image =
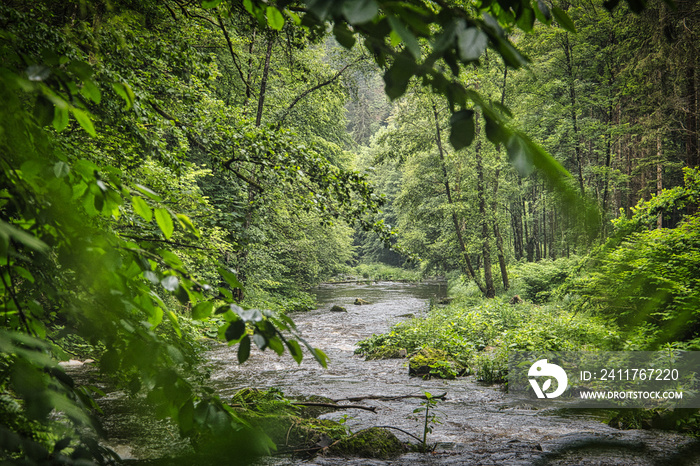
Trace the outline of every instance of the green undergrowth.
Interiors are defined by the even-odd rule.
[[[245,298],[242,304],[245,307],[263,309],[268,309],[273,311],[285,313],[307,311],[314,309],[316,305],[315,297],[310,293],[296,289],[284,289],[271,291],[253,287],[251,287],[246,290]]]
[[[431,374],[439,377],[443,372],[449,376],[462,366],[466,369],[460,373],[476,375],[478,380],[489,382],[503,382],[507,365],[508,351],[562,351],[585,350],[612,350],[621,349],[623,342],[616,325],[605,319],[581,312],[571,312],[564,303],[554,303],[539,305],[527,302],[520,304],[510,304],[508,296],[491,299],[476,299],[471,297],[458,300],[444,307],[434,305],[427,315],[398,323],[386,334],[374,335],[358,343],[357,353],[371,359],[381,357],[395,357],[401,354],[414,355],[422,349],[429,348],[443,352],[444,356],[431,363],[438,369],[446,363],[454,364],[454,369],[445,371],[437,370]]]
[[[361,263],[356,266],[349,269],[347,275],[362,279],[370,280],[407,281],[414,282],[419,281],[423,278],[420,270],[411,270],[399,267],[395,267],[380,263]]]

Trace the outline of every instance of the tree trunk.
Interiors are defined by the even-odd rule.
[[[485,295],[487,290],[478,279],[476,275],[470,259],[468,253],[462,234],[461,228],[459,222],[454,206],[444,155],[444,152],[441,137],[441,131],[439,123],[439,117],[436,104],[432,102],[436,132],[436,140],[443,176],[443,182],[446,192],[449,205],[451,209],[451,215],[461,253],[466,267],[463,271],[476,283],[481,292]]]
[[[486,198],[484,178],[484,171],[482,162],[481,147],[481,142],[479,138],[480,128],[477,115],[475,119],[475,153],[477,176],[477,192],[479,208],[479,212],[481,220],[482,248],[482,252],[484,264],[484,278],[485,290],[484,294],[486,298],[491,298],[495,297],[495,290],[492,273],[490,245],[489,238],[488,218],[486,207]]]
[[[275,39],[273,36],[268,39],[268,43],[266,52],[262,78],[261,77],[260,93],[258,99],[258,105],[257,109],[255,126],[260,127],[263,112],[266,90],[268,78],[269,70],[270,60]]]
[[[576,106],[577,104],[575,84],[575,79],[573,69],[573,64],[572,51],[568,33],[565,34],[564,50],[569,84],[570,112],[574,135],[574,144],[579,184],[580,190],[582,195],[585,194],[584,181],[582,173],[582,153],[579,138],[579,133]]]
[[[657,134],[657,150],[656,179],[656,192],[657,196],[662,195],[663,185],[663,176],[662,153],[662,143],[660,130]],[[659,212],[657,223],[657,228],[660,229],[663,227],[663,213]]]
[[[493,231],[496,242],[497,252],[498,258],[504,290],[509,290],[509,282],[507,270],[503,245],[503,241],[498,224],[497,213],[497,208],[498,204],[497,199],[499,184],[500,168],[495,171],[493,194],[492,210],[493,214]]]

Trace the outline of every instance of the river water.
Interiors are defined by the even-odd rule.
[[[225,401],[243,387],[279,388],[288,396],[317,395],[335,399],[363,396],[396,396],[447,393],[447,400],[439,402],[436,410],[440,422],[428,436],[428,441],[437,445],[431,454],[408,453],[392,461],[338,458],[319,456],[309,461],[280,458],[266,459],[265,464],[362,465],[413,464],[484,464],[668,465],[700,464],[700,445],[694,439],[680,434],[653,430],[617,430],[605,424],[593,413],[572,411],[538,410],[512,403],[500,387],[480,384],[469,378],[446,380],[409,377],[406,359],[367,361],[353,354],[358,341],[372,335],[386,332],[394,323],[428,311],[430,298],[445,296],[445,283],[406,284],[391,282],[381,282],[372,284],[324,284],[315,290],[319,305],[316,310],[292,316],[299,330],[309,343],[324,350],[330,358],[327,370],[322,368],[309,356],[298,366],[288,354],[280,357],[270,351],[253,351],[249,360],[241,366],[236,363],[236,347],[216,346],[208,355],[214,386]],[[407,398],[392,401],[366,400],[361,404],[377,407],[377,413],[356,409],[335,412],[322,416],[336,420],[347,415],[347,426],[353,431],[374,426],[393,426],[422,437],[422,421],[411,418],[413,410],[419,406],[420,399]],[[329,312],[333,305],[344,306],[348,312]],[[366,305],[353,305],[356,297],[371,302]],[[398,431],[393,431],[400,439],[410,441],[410,437]]]

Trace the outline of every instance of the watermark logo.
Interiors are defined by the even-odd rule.
[[[559,396],[566,390],[568,383],[568,377],[565,371],[559,365],[548,363],[547,359],[542,359],[535,362],[530,368],[528,372],[529,381],[538,398],[555,398]],[[550,393],[546,393],[552,384],[552,377],[557,381],[557,389]],[[530,377],[547,377],[541,387],[536,379]]]

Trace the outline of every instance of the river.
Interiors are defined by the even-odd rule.
[[[328,369],[323,369],[309,356],[299,366],[286,354],[280,357],[270,351],[255,351],[243,366],[236,363],[236,348],[221,345],[210,351],[208,357],[212,372],[211,381],[224,400],[245,387],[267,388],[276,386],[289,396],[316,395],[337,399],[367,395],[396,396],[447,392],[447,400],[439,402],[436,410],[440,421],[427,440],[438,445],[431,454],[408,453],[393,461],[337,458],[319,456],[309,461],[278,458],[266,460],[264,464],[360,465],[413,464],[509,464],[645,465],[666,464],[700,464],[700,446],[692,438],[676,433],[653,430],[619,430],[606,425],[594,412],[538,410],[511,403],[500,387],[483,385],[470,378],[425,380],[408,376],[407,359],[365,361],[354,353],[356,342],[373,334],[384,333],[394,324],[404,319],[427,312],[430,298],[445,296],[445,283],[408,284],[388,282],[370,284],[324,284],[316,290],[318,309],[292,316],[302,334],[313,346],[323,349],[330,358]],[[389,401],[367,400],[361,403],[378,408],[376,413],[354,409],[323,415],[333,420],[348,416],[346,425],[353,431],[374,426],[394,426],[422,437],[422,422],[410,417],[421,401],[409,398]],[[329,312],[333,305],[344,306],[348,312]],[[353,305],[356,297],[369,301],[368,305]],[[407,435],[394,431],[401,440],[411,440]]]

